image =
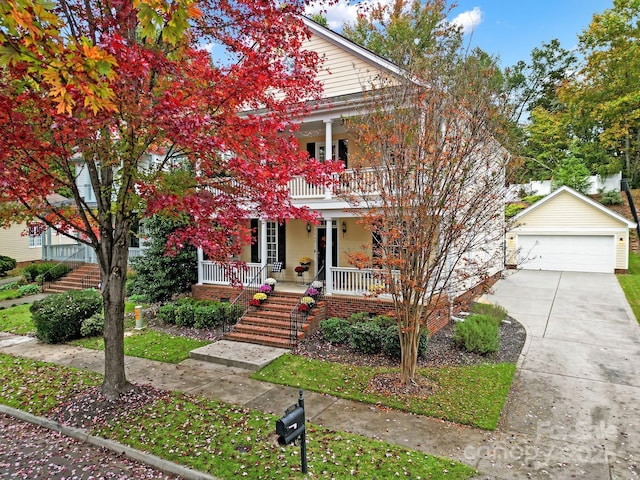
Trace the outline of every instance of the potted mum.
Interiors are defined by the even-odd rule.
[[[319,292],[318,290],[312,287],[308,288],[305,294],[306,295],[311,297],[315,299],[317,299]]]
[[[300,265],[298,266],[296,266],[294,270],[296,272],[297,276],[303,276],[303,273],[307,271],[309,267],[308,266],[304,266]]]
[[[311,263],[312,259],[310,257],[304,256],[299,259],[299,261],[300,265],[308,268]]]
[[[254,298],[252,298],[249,303],[250,306],[258,308],[259,306],[260,308],[261,303],[260,301]]]
[[[307,295],[301,298],[300,303],[303,304],[308,305],[310,309],[314,306],[316,302],[315,301],[312,297]]]
[[[297,310],[305,316],[308,314],[311,309],[312,308],[308,305],[303,303],[300,303],[297,308]]]
[[[275,287],[277,284],[278,283],[276,279],[270,277],[265,280],[265,285],[269,285],[271,288],[272,292],[275,291]]]
[[[267,297],[266,293],[260,292],[253,294],[253,299],[256,300],[257,300],[261,303],[263,303],[265,300],[266,302]]]
[[[268,295],[272,293],[272,288],[270,285],[264,284],[260,286],[258,290],[259,292],[264,293]]]

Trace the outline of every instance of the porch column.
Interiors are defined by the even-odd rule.
[[[202,285],[203,283],[204,276],[203,265],[204,257],[202,248],[198,247],[197,250],[197,261],[198,281],[197,285]]]
[[[326,228],[325,230],[326,234],[326,239],[325,246],[326,244],[325,261],[325,295],[331,295],[333,290],[332,277],[332,251],[333,223],[332,218],[325,218]]]
[[[333,146],[332,137],[332,119],[324,120],[325,126],[325,160],[332,160],[332,144]],[[332,189],[329,187],[325,189],[325,198],[330,199],[332,195]]]
[[[44,239],[42,240],[45,242],[44,255],[44,259],[47,260],[51,260],[52,258],[52,229],[51,227],[47,227],[46,231],[46,235],[43,235]]]
[[[261,218],[260,223],[260,254],[261,268],[264,268],[267,264],[267,221]],[[266,272],[263,271],[261,281],[263,281],[267,278],[265,276]]]

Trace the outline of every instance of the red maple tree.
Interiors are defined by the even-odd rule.
[[[186,241],[203,248],[209,257],[223,259],[237,252],[250,238],[246,220],[249,215],[279,220],[295,217],[313,220],[312,212],[292,206],[286,186],[291,177],[301,175],[313,184],[327,184],[337,165],[309,160],[294,138],[297,120],[307,112],[308,105],[320,97],[321,87],[315,79],[318,56],[302,48],[308,34],[299,16],[305,1],[207,0],[113,0],[108,3],[96,0],[61,0],[49,6],[32,0],[10,0],[0,4],[0,59],[7,67],[0,71],[0,222],[38,219],[63,234],[73,230],[96,252],[100,267],[105,319],[105,373],[103,393],[113,398],[130,387],[124,369],[124,302],[129,240],[133,223],[140,217],[158,213],[188,219],[188,226],[174,233],[169,248],[180,248]],[[95,202],[89,202],[75,178],[86,168]],[[225,50],[226,63],[213,61],[208,46]],[[50,202],[51,193],[62,193],[73,201],[66,204]]]

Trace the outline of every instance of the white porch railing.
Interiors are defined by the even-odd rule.
[[[72,256],[78,260],[87,263],[98,263],[95,251],[84,244],[64,244],[60,245],[51,245],[43,246],[43,260],[52,261],[62,261]],[[129,247],[129,261],[133,258],[141,256],[144,252],[144,248]]]
[[[219,262],[203,261],[199,263],[202,270],[202,283],[206,284],[229,285],[233,282],[238,282],[244,285],[248,285],[251,280],[261,271],[263,265],[256,263],[247,263],[246,268],[233,266],[232,267],[226,266]],[[261,280],[264,281],[266,277]]]
[[[371,293],[370,286],[383,284],[383,275],[381,271],[376,269],[364,269],[337,267],[332,267],[330,270],[332,277],[333,288],[331,292],[335,294],[352,295],[366,295]],[[394,279],[399,274],[394,272]]]

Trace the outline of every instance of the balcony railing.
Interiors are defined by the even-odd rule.
[[[334,176],[335,184],[332,188],[320,186],[310,185],[301,177],[297,177],[291,180],[288,185],[289,191],[292,199],[297,200],[322,199],[335,199],[339,194],[374,195],[379,193],[379,173],[372,169],[356,171],[348,170]]]

